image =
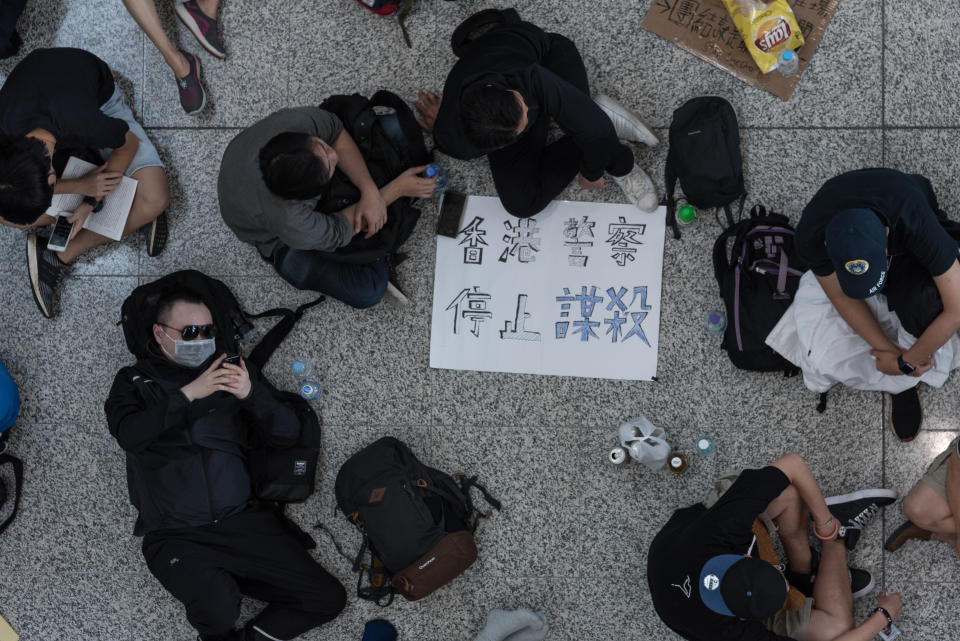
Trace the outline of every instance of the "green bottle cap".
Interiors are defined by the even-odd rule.
[[[689,224],[693,222],[696,216],[696,209],[690,205],[684,205],[678,209],[676,216],[678,221],[682,224]]]

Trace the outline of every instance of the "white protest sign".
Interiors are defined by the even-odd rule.
[[[431,335],[430,366],[436,368],[525,373],[650,381],[656,374],[661,298],[665,213],[663,206],[650,215],[630,205],[556,201],[535,217],[520,219],[507,215],[498,198],[469,196],[456,240],[438,235]]]

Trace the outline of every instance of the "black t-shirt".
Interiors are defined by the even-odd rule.
[[[0,90],[0,131],[11,136],[22,136],[37,128],[45,129],[57,137],[57,148],[78,149],[116,148],[123,145],[129,127],[124,120],[108,117],[100,111],[100,107],[109,100],[115,88],[112,72],[107,64],[92,53],[74,48],[35,49],[15,67]]]
[[[903,173],[895,170],[878,168],[853,171],[832,178],[823,185],[803,211],[795,236],[797,253],[801,259],[817,276],[828,276],[834,273],[835,268],[827,253],[825,242],[825,230],[834,214],[844,209],[869,209],[875,212],[889,229],[888,242],[888,254],[892,256],[905,253],[913,256],[934,276],[939,276],[949,269],[958,256],[958,245],[943,228],[937,218],[937,202],[929,181],[921,175]]]
[[[700,572],[705,562],[718,554],[747,554],[754,541],[752,525],[756,518],[790,483],[788,477],[778,468],[770,466],[757,470],[744,470],[733,484],[709,510],[700,504],[677,510],[650,544],[647,578],[654,606],[661,619],[675,632],[692,641],[786,641],[790,639],[768,631],[760,621],[746,621],[718,614],[706,607],[700,598],[699,585]]]

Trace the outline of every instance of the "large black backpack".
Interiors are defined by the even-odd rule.
[[[407,103],[390,91],[377,91],[369,100],[360,94],[331,96],[321,104],[321,108],[336,115],[357,145],[373,180],[381,188],[408,168],[429,163],[433,156],[426,150],[422,132]],[[420,215],[420,210],[414,206],[411,198],[401,197],[388,207],[388,220],[381,230],[369,238],[357,233],[349,244],[332,252],[321,252],[330,260],[360,264],[373,262],[385,256],[394,255],[413,232]],[[318,203],[316,209],[323,212],[339,211],[360,200],[360,192],[338,168],[331,179],[326,193]],[[404,144],[399,144],[383,125],[388,116],[392,126],[393,115]]]
[[[474,508],[470,495],[470,488],[477,487],[491,506],[499,511],[501,505],[471,478],[461,475],[457,478],[423,464],[402,441],[385,436],[355,454],[340,467],[335,484],[335,493],[338,507],[363,535],[363,543],[354,563],[354,570],[358,572],[358,596],[387,606],[397,592],[409,600],[416,600],[428,595],[466,570],[477,559],[473,533],[482,514]],[[361,560],[368,549],[371,554],[371,565],[364,567]],[[361,588],[364,572],[370,576],[370,587]]]
[[[210,309],[217,332],[217,348],[222,352],[240,353],[240,341],[252,338],[256,329],[249,320],[263,317],[278,316],[282,319],[263,337],[246,358],[262,371],[269,358],[306,310],[324,301],[323,296],[294,310],[278,308],[255,314],[246,313],[230,289],[221,281],[194,270],[184,270],[169,274],[155,281],[136,287],[122,304],[120,322],[128,349],[138,360],[148,357],[158,303],[166,294],[181,289],[188,289],[199,295]],[[321,427],[319,419],[312,407],[298,395],[275,388],[264,376],[263,383],[280,399],[293,407],[300,421],[300,437],[295,445],[277,450],[255,439],[250,442],[247,462],[253,484],[254,495],[265,501],[292,502],[304,500],[313,492],[321,442]]]
[[[669,132],[670,145],[665,170],[667,209],[667,224],[672,226],[675,238],[679,238],[680,234],[675,215],[676,211],[675,188],[678,179],[687,201],[699,209],[723,207],[730,226],[735,222],[729,205],[739,198],[741,211],[746,194],[744,185],[738,121],[730,103],[723,98],[712,96],[692,98],[674,111]]]
[[[713,250],[714,271],[726,309],[727,323],[722,345],[735,366],[741,369],[756,371],[782,371],[787,375],[795,375],[800,370],[766,344],[765,340],[792,302],[805,267],[799,259],[794,246],[794,231],[785,216],[767,211],[761,204],[751,210],[749,218],[740,221],[723,231],[716,241]]]

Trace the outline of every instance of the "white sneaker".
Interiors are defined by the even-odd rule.
[[[654,184],[648,176],[639,166],[634,165],[633,169],[627,174],[621,177],[611,176],[633,205],[646,212],[652,212],[658,207],[658,200]]]
[[[641,143],[651,146],[657,145],[660,139],[642,122],[638,116],[616,100],[602,93],[594,101],[610,118],[614,126],[618,139]]]
[[[388,281],[386,293],[392,296],[402,305],[406,306],[410,304],[410,301],[406,295],[392,282]]]

